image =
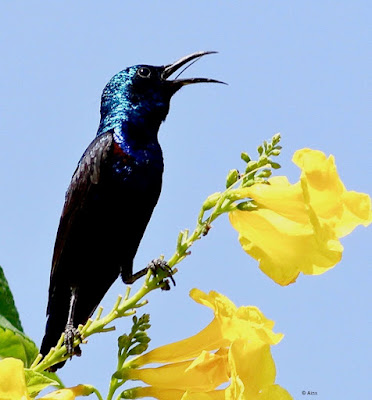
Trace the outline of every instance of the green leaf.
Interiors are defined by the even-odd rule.
[[[18,312],[15,305],[13,296],[10,289],[6,278],[3,270],[0,265],[0,315],[4,317],[16,328],[23,333],[23,330],[19,316]]]
[[[23,361],[26,367],[29,367],[38,354],[39,351],[35,343],[22,332],[12,325],[7,319],[0,315],[0,359],[7,357],[13,357],[19,359]]]
[[[51,378],[50,376],[55,374],[42,373],[36,372],[33,370],[25,369],[25,373],[27,388],[30,396],[34,397],[39,394],[40,391],[49,386],[55,386],[59,388],[61,387],[60,382],[56,380]]]
[[[22,360],[26,367],[30,366],[37,355],[40,352],[34,342],[24,334],[18,312],[15,305],[13,297],[3,270],[0,266],[0,358],[13,357]]]

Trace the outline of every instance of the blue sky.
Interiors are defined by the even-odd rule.
[[[223,80],[230,85],[196,85],[184,88],[172,100],[170,113],[159,134],[165,160],[164,182],[161,197],[135,260],[135,268],[139,269],[161,254],[172,256],[179,230],[193,227],[200,205],[207,195],[222,188],[227,170],[242,167],[239,157],[242,150],[254,154],[257,145],[277,132],[283,133],[282,171],[294,183],[298,178],[298,170],[289,160],[296,149],[310,147],[334,154],[340,175],[348,189],[371,193],[371,141],[367,89],[370,82],[368,1],[360,1],[196,1],[185,2],[86,1],[74,2],[2,1],[0,7],[1,52],[0,147],[0,260],[13,291],[25,331],[39,344],[43,335],[52,250],[65,192],[77,162],[98,129],[100,92],[112,75],[130,65],[141,63],[161,65],[198,50],[217,50],[220,54],[208,56],[191,67],[184,76],[203,76]],[[304,389],[318,392],[316,399],[363,399],[372,389],[370,377],[371,295],[370,252],[371,230],[360,227],[342,242],[345,248],[343,259],[334,269],[319,277],[300,277],[293,286],[281,288],[258,270],[257,263],[240,249],[236,233],[223,216],[214,223],[209,235],[193,247],[192,256],[180,265],[176,288],[168,292],[152,294],[146,310],[152,317],[151,344],[157,346],[193,334],[210,321],[212,313],[188,299],[189,289],[216,290],[227,295],[238,305],[256,305],[270,318],[276,321],[276,331],[285,333],[285,339],[272,350],[277,366],[277,381],[299,400]],[[83,357],[70,361],[60,374],[66,385],[93,383],[105,394],[109,378],[116,364],[116,337],[130,328],[130,320],[116,322],[117,332],[93,337],[83,349]],[[107,311],[124,288],[118,279],[102,303]]]

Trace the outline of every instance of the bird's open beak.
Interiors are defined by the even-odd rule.
[[[194,63],[198,59],[205,55],[218,53],[214,51],[199,51],[201,52],[196,52],[181,58],[172,64],[164,66],[164,70],[161,77],[165,80],[178,70],[183,66],[193,60],[195,60]],[[177,88],[176,90],[185,85],[196,83],[220,83],[225,84],[225,83],[217,80],[206,78],[197,78],[178,79],[167,81],[171,83],[173,87]]]

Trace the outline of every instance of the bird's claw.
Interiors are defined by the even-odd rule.
[[[70,359],[73,355],[80,356],[81,354],[81,350],[78,344],[77,346],[73,346],[75,338],[78,338],[81,343],[82,339],[82,338],[80,333],[78,329],[76,328],[71,324],[67,324],[65,328],[64,335],[65,333],[64,340],[64,344],[66,348],[66,352],[70,357]]]
[[[148,263],[147,270],[151,270],[154,276],[156,276],[159,270],[166,273],[166,277],[170,278],[170,279],[175,287],[176,285],[175,281],[173,277],[173,272],[171,268],[165,260],[159,259],[154,259],[149,264]],[[170,287],[168,279],[163,279],[162,284],[162,289],[165,290],[170,290]]]

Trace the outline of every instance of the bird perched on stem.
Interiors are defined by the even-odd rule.
[[[211,52],[197,52],[182,58],[173,64],[162,66],[138,65],[130,67],[116,74],[108,83],[103,92],[101,102],[101,119],[97,134],[82,156],[67,191],[56,239],[52,263],[47,311],[48,318],[40,352],[45,356],[64,332],[67,354],[80,353],[78,348],[73,349],[73,342],[78,324],[84,324],[93,313],[109,288],[119,275],[125,283],[130,284],[147,272],[146,268],[133,275],[132,267],[133,259],[157,201],[161,190],[163,167],[162,151],[157,137],[160,124],[167,116],[171,97],[182,87],[189,84],[208,82],[223,83],[213,79],[197,78],[167,80],[171,75],[182,67]],[[63,366],[63,361],[50,369],[55,370]]]

